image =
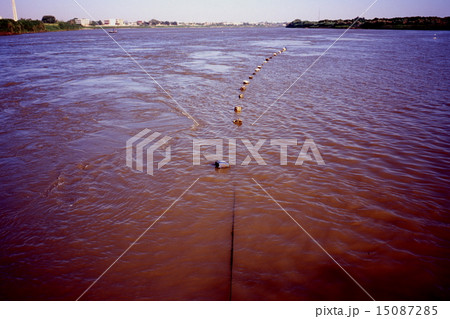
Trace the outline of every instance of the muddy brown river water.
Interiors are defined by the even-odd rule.
[[[98,30],[0,37],[0,300],[77,300],[130,300],[328,300],[448,300],[450,296],[449,172],[450,82],[450,32],[351,30],[274,104],[277,98],[316,60],[343,31],[335,30],[289,29],[280,28],[178,29],[121,30],[112,37],[172,96],[173,100],[107,36]],[[155,161],[161,162],[169,145],[172,160],[149,175],[126,166],[126,141],[146,128],[172,139],[155,153]],[[229,141],[235,141],[236,165],[217,171],[203,155],[216,151],[213,146],[203,146],[200,165],[193,165],[193,142],[202,139],[222,140],[225,161],[229,159]],[[325,164],[321,166],[310,151],[310,159],[295,165],[305,140],[313,140]],[[249,84],[243,100],[237,99],[243,82],[268,57],[285,46],[287,51],[269,61]],[[279,139],[298,140],[298,144],[287,147],[285,166],[280,164],[280,146],[270,144]],[[262,140],[258,153],[267,165],[260,165],[244,142],[255,145]],[[243,107],[241,127],[233,124],[237,104]],[[166,211],[164,215],[130,249],[130,245]],[[180,110],[180,106],[198,122],[198,126]]]

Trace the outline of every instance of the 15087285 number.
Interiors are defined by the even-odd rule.
[[[410,315],[419,316],[423,315],[426,316],[433,316],[438,315],[437,306],[386,306],[382,307],[377,305],[377,315],[380,316],[398,315],[405,316],[405,315],[412,316]]]

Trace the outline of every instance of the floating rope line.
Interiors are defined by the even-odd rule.
[[[232,213],[231,236],[230,259],[230,277],[229,300],[232,301],[233,283],[233,277],[234,255],[234,237],[235,219],[236,197],[236,185],[233,181],[233,204]],[[239,89],[241,93],[239,95],[239,100],[244,99],[244,93],[247,89],[248,85],[250,84],[250,80],[254,79],[255,75],[262,70],[264,64],[268,63],[272,58],[279,55],[288,49],[284,48],[279,51],[272,54],[273,55],[265,59],[262,65],[257,66],[254,73],[248,77],[249,80],[245,80],[242,82],[243,84]],[[243,123],[242,119],[237,118],[232,122],[240,127]],[[235,106],[234,110],[237,114],[241,113],[243,109],[242,106]],[[220,168],[220,163],[216,162],[216,168]]]
[[[247,80],[243,81],[243,86],[241,86],[239,90],[243,92],[247,90],[247,86],[250,84],[250,80],[254,79],[255,75],[262,70],[264,64],[268,63],[272,58],[277,56],[281,54],[287,50],[285,46],[284,48],[280,50],[277,52],[273,53],[273,55],[265,59],[262,65],[257,66],[254,71],[249,77],[249,80]],[[238,118],[233,120],[233,123],[239,126],[243,124],[243,123],[242,119]],[[242,106],[236,106],[234,109],[235,113],[239,113],[238,114],[242,112]],[[244,98],[244,94],[242,93],[238,95],[240,100]]]
[[[232,215],[231,236],[230,259],[230,279],[229,300],[232,301],[233,281],[233,277],[234,255],[234,237],[235,219],[236,197],[236,186],[234,181],[233,183],[233,202]],[[274,53],[268,58],[266,58],[262,65],[257,66],[254,73],[248,77],[248,80],[244,80],[242,85],[239,89],[241,92],[239,95],[239,100],[244,99],[244,95],[242,92],[245,92],[247,90],[247,86],[250,84],[250,80],[252,80],[256,74],[262,70],[264,64],[268,63],[272,58],[279,55],[288,49],[284,48],[279,51]],[[238,118],[233,120],[233,123],[239,126],[243,124],[242,119]],[[238,114],[242,112],[242,106],[235,106],[234,111]],[[216,165],[217,168],[217,162]]]

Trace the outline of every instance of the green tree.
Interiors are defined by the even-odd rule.
[[[54,16],[48,15],[44,15],[46,16],[43,16],[41,21],[44,23],[53,24],[57,22],[56,18]]]
[[[150,25],[155,26],[160,24],[161,22],[159,20],[153,19],[149,21]]]

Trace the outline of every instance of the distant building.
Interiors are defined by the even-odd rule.
[[[79,25],[85,26],[89,26],[91,21],[89,20],[91,19],[86,19],[84,18],[78,19],[79,18],[75,19],[75,23]]]
[[[116,19],[116,21],[115,25],[118,26],[123,26],[124,24],[124,20],[122,19]]]
[[[104,25],[111,26],[115,26],[116,24],[116,19],[108,19],[103,21]]]

